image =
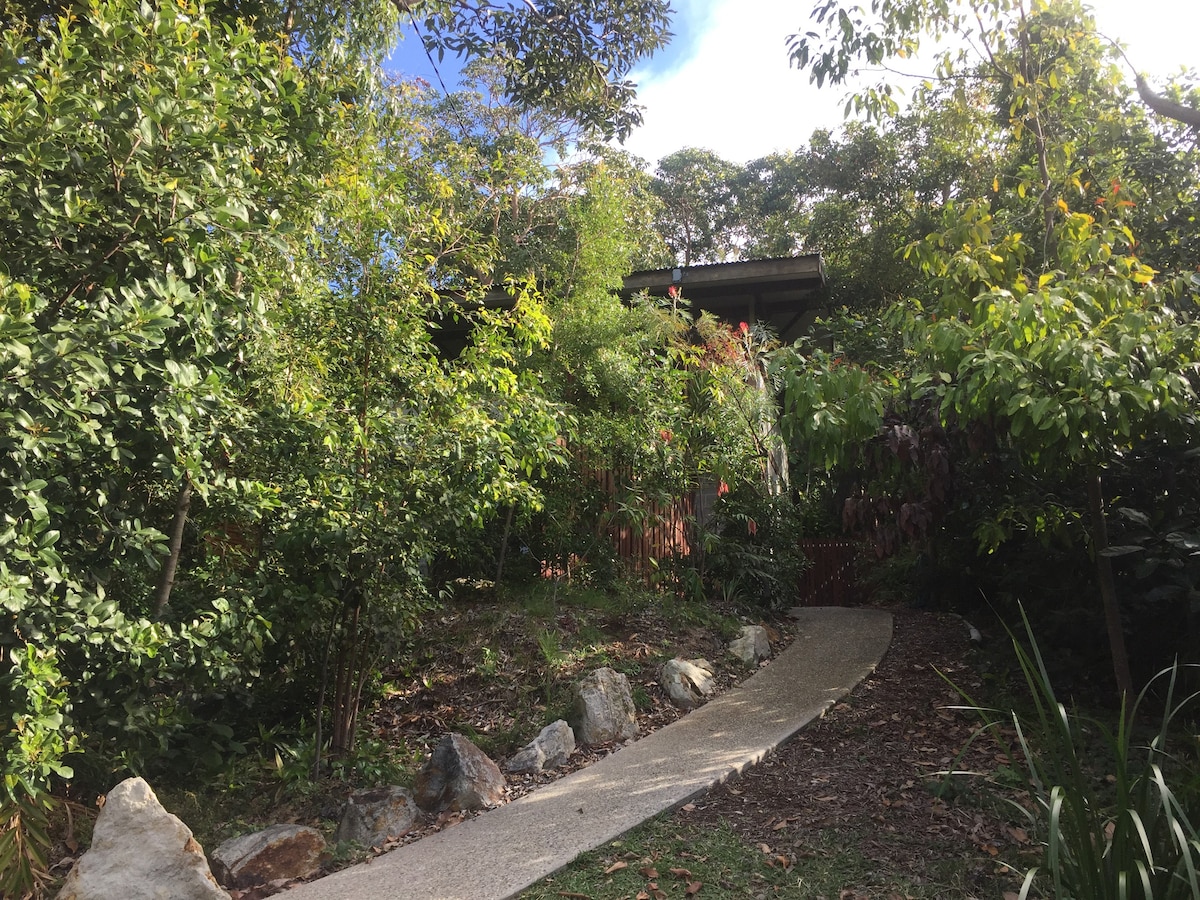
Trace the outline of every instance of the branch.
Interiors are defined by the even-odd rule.
[[[1194,128],[1200,128],[1200,110],[1180,104],[1160,94],[1155,94],[1145,79],[1136,69],[1120,43],[1105,35],[1098,33],[1099,37],[1108,42],[1118,53],[1135,76],[1137,89],[1140,99],[1153,111],[1164,117],[1173,119]]]
[[[1178,103],[1163,95],[1154,93],[1142,75],[1138,74],[1136,78],[1136,84],[1139,96],[1146,105],[1157,114],[1180,122],[1193,128],[1200,129],[1200,109]]]

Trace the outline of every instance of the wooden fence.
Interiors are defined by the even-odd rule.
[[[650,501],[642,510],[640,526],[616,525],[608,529],[617,555],[642,577],[649,577],[656,569],[655,563],[675,558],[688,560],[696,551],[694,522],[705,517],[712,500],[702,490],[665,504]],[[848,606],[858,602],[855,580],[856,543],[843,539],[802,539],[799,546],[810,563],[801,576],[797,595],[798,605]],[[615,484],[610,483],[611,497],[615,492]]]
[[[706,525],[718,496],[717,482],[706,483],[685,496],[663,501],[648,500],[637,503],[635,509],[626,508],[621,516],[615,515],[619,504],[631,502],[630,492],[624,488],[634,481],[629,469],[613,470],[589,465],[585,454],[577,454],[576,460],[585,481],[595,486],[607,500],[608,512],[614,522],[607,530],[618,557],[640,576],[649,579],[661,563],[673,559],[690,559],[698,550],[695,539],[696,525]],[[857,544],[845,539],[800,539],[800,548],[811,563],[802,574],[798,588],[798,604],[804,605],[848,606],[859,600],[855,587],[854,568]],[[548,566],[545,574],[560,574],[561,561]]]
[[[592,470],[585,473],[585,477],[597,484],[608,498],[608,511],[614,523],[608,529],[616,554],[641,576],[649,577],[655,569],[654,561],[665,561],[672,558],[689,558],[693,551],[693,523],[696,519],[697,497],[696,492],[664,502],[652,500],[639,503],[636,510],[626,510],[622,516],[615,515],[618,502],[629,503],[629,493],[621,488],[633,481],[629,471]]]
[[[806,539],[800,541],[800,547],[811,564],[802,574],[799,589],[799,605],[842,606],[853,605],[858,599],[855,583],[855,563],[858,547],[854,542],[842,539]]]

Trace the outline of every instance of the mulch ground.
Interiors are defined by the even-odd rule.
[[[905,897],[888,886],[899,883],[928,886],[924,896],[997,897],[1019,888],[1019,880],[1002,860],[1025,864],[1033,850],[1029,835],[985,781],[1009,760],[989,737],[971,742],[979,722],[971,714],[950,708],[964,703],[946,678],[974,697],[979,695],[982,681],[973,667],[967,625],[954,616],[895,609],[893,642],[877,670],[844,699],[765,761],[681,810],[682,820],[699,827],[725,822],[773,863],[787,869],[834,846],[851,850],[873,862],[883,888],[869,885],[843,890],[837,900]],[[482,734],[504,732],[513,725],[514,681],[478,672],[478,654],[447,643],[421,661],[420,674],[400,681],[372,718],[371,729],[378,737],[429,750],[445,731],[464,721]],[[643,735],[680,717],[656,685],[657,662],[665,645],[675,654],[720,659],[722,642],[702,628],[672,633],[656,615],[647,614],[611,624],[620,637],[605,646],[632,671],[630,682],[644,690],[648,701],[638,716]],[[614,747],[581,748],[563,768],[537,775],[509,777],[509,801],[535,790],[612,752]],[[459,823],[465,816],[455,812],[427,822],[384,846],[387,850]],[[491,628],[494,645],[512,647],[523,638],[518,615]],[[951,860],[955,889],[940,891],[930,874]],[[474,627],[470,612],[449,613],[440,627],[453,630]],[[717,679],[721,693],[743,675],[721,662]],[[284,886],[278,883],[241,893],[240,900],[257,900]],[[781,651],[792,636],[785,625],[772,633],[775,652]],[[952,769],[970,771],[944,790],[944,772]]]
[[[989,737],[970,742],[979,721],[967,712],[949,709],[964,702],[946,679],[973,696],[980,695],[980,678],[971,667],[968,626],[956,617],[896,609],[893,643],[876,671],[847,697],[767,760],[685,808],[682,814],[693,824],[726,822],[741,836],[787,866],[833,841],[877,862],[879,870],[920,885],[936,865],[949,859],[958,860],[966,889],[974,886],[994,897],[1019,882],[1000,858],[1014,859],[1031,853],[1029,836],[983,781],[1009,760]],[[978,774],[957,777],[939,793],[945,772],[954,768]],[[869,896],[849,891],[840,900]]]

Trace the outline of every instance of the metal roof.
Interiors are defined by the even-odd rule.
[[[706,311],[727,322],[762,322],[768,324],[786,341],[798,336],[817,309],[822,306],[821,291],[826,281],[820,253],[792,257],[670,268],[634,272],[624,280],[621,296],[628,298],[644,290],[655,296],[666,296],[673,285],[678,288],[684,301],[690,303],[696,311]]]

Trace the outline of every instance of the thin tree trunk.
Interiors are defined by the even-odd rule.
[[[1088,480],[1088,491],[1093,549],[1107,628],[1114,673],[1119,694],[1127,714],[1134,697],[1133,684],[1110,557],[1104,552],[1109,548],[1102,490],[1102,476],[1098,470],[1090,474]]]
[[[496,573],[494,581],[494,585],[497,590],[500,586],[514,512],[515,504],[510,504],[507,512],[500,549]]]
[[[1050,258],[1055,251],[1054,227],[1056,218],[1057,202],[1053,190],[1054,186],[1049,170],[1047,142],[1042,122],[1040,97],[1025,100],[1032,110],[1029,119],[1030,129],[1034,136],[1039,172],[1042,182],[1042,190],[1039,200],[1043,213],[1043,271],[1052,268]],[[1024,11],[1022,11],[1021,46],[1021,73],[1027,86],[1037,80],[1031,71],[1029,38]]]
[[[161,619],[165,613],[168,606],[176,575],[182,544],[184,531],[192,497],[192,486],[186,474],[182,478],[177,498],[173,521],[169,539],[169,551],[161,572],[156,593],[154,619]]]
[[[337,613],[335,612],[330,621],[322,662],[318,696],[315,708],[315,745],[312,778],[315,782],[319,777],[322,760],[323,740],[323,716],[328,680],[329,663],[333,644],[334,636],[337,629]]]
[[[343,620],[346,624],[342,630],[341,642],[337,658],[337,670],[335,678],[335,694],[331,741],[331,753],[343,754],[351,751],[353,746],[353,731],[357,710],[355,703],[355,692],[359,661],[358,631],[362,609],[361,599],[356,597],[353,608],[344,611]]]
[[[349,750],[353,751],[356,745],[357,731],[357,716],[361,709],[362,695],[365,688],[365,684],[374,666],[372,655],[368,637],[358,656],[358,663],[359,667],[353,701],[353,712],[351,723],[349,746]]]

